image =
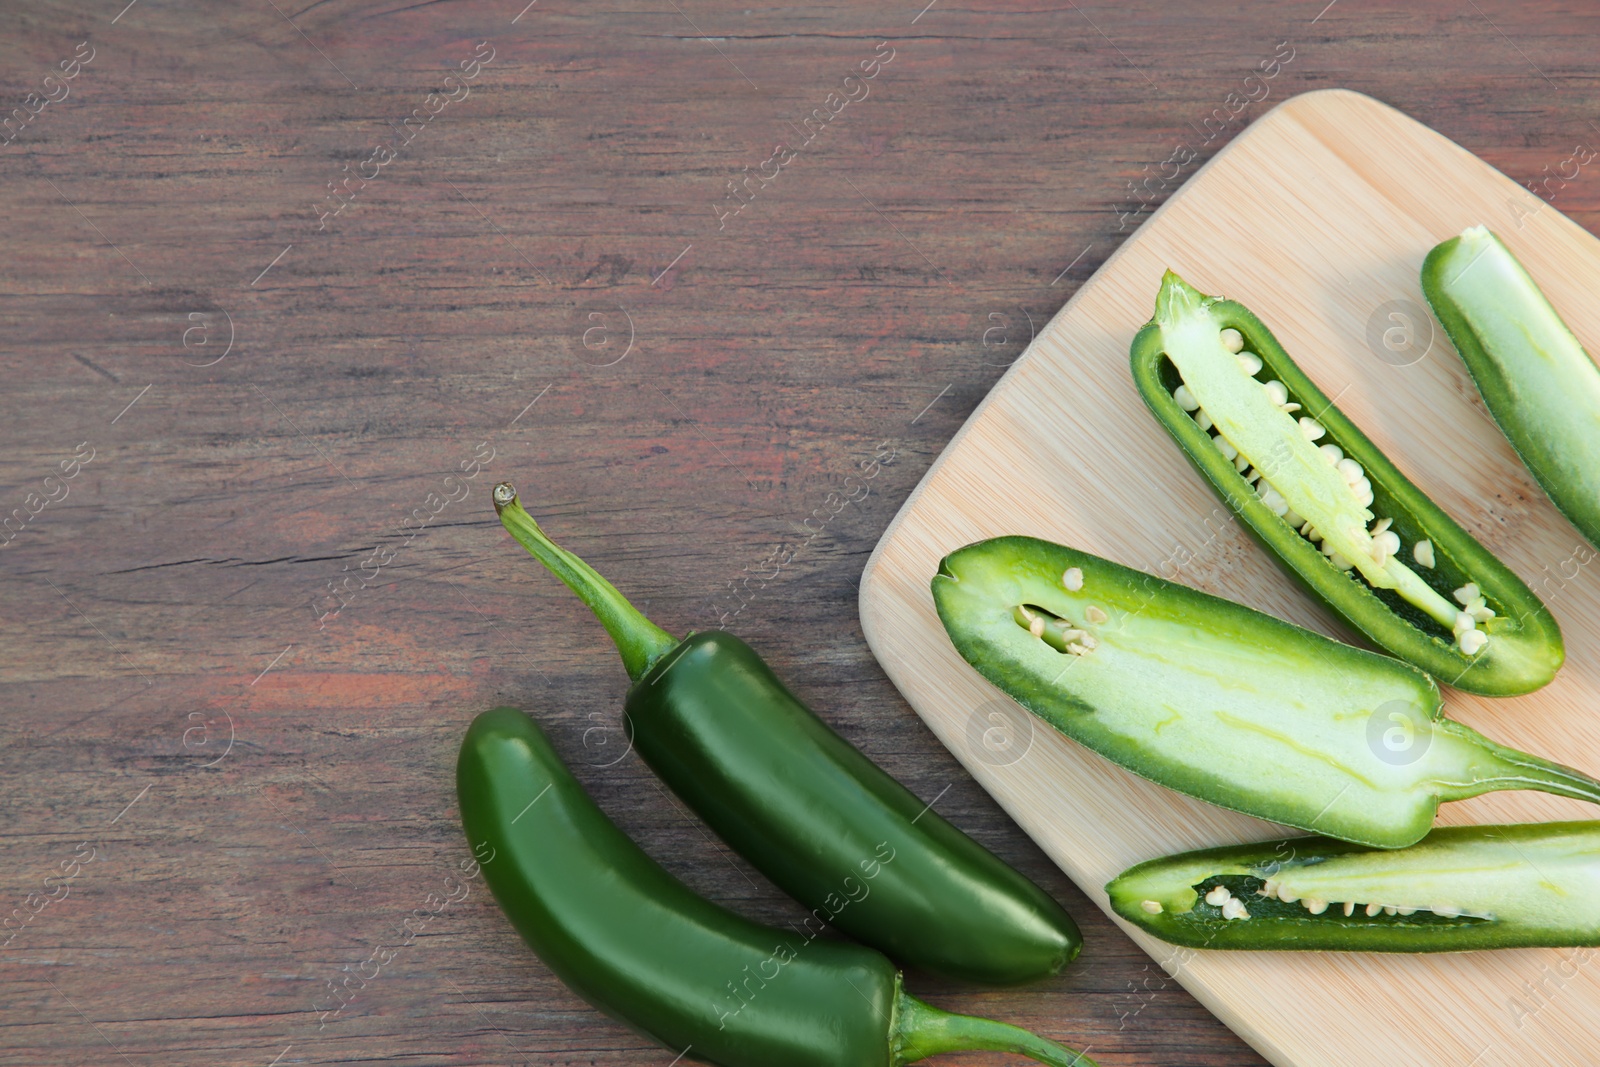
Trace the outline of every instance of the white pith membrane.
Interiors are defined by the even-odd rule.
[[[1310,915],[1319,916],[1332,911],[1334,915],[1353,916],[1358,912],[1370,918],[1380,915],[1406,917],[1420,913],[1450,919],[1463,917],[1492,920],[1495,916],[1470,914],[1449,902],[1435,902],[1425,905],[1410,902],[1385,904],[1380,901],[1333,900],[1301,895],[1289,884],[1289,879],[1267,877],[1253,895],[1259,899],[1273,899],[1288,904],[1300,904]],[[1219,909],[1224,920],[1242,920],[1251,918],[1247,900],[1236,896],[1226,885],[1216,884],[1201,897],[1206,904]],[[1143,900],[1140,907],[1148,914],[1161,914],[1165,907],[1157,900]]]
[[[1331,565],[1373,588],[1390,588],[1451,633],[1455,645],[1464,655],[1475,656],[1488,644],[1488,634],[1477,627],[1495,616],[1475,582],[1467,584],[1452,594],[1461,607],[1451,604],[1398,558],[1404,546],[1389,517],[1377,517],[1370,509],[1374,500],[1373,488],[1361,465],[1332,443],[1315,444],[1328,433],[1323,425],[1308,415],[1295,416],[1302,406],[1290,400],[1288,388],[1276,379],[1261,380],[1263,360],[1245,348],[1242,333],[1232,328],[1217,329],[1207,314],[1204,328],[1214,336],[1217,354],[1230,356],[1240,372],[1255,382],[1285,422],[1277,475],[1265,475],[1252,457],[1243,454],[1184,383],[1173,389],[1173,400],[1207,433],[1216,448],[1254,488],[1260,501],[1321,551]],[[1410,547],[1417,565],[1432,569],[1436,561],[1432,541],[1422,539]],[[1316,485],[1307,484],[1308,455],[1317,456],[1336,478],[1320,476]],[[1345,494],[1342,505],[1317,496],[1317,488]],[[1190,343],[1200,342],[1199,323],[1181,327]],[[1321,518],[1333,528],[1325,531],[1302,511]],[[1183,370],[1171,355],[1173,344],[1168,338],[1168,357],[1183,378]]]

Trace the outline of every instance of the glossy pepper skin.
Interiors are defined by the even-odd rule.
[[[1192,947],[1221,949],[1422,952],[1532,947],[1570,947],[1600,945],[1600,821],[1443,827],[1407,849],[1377,852],[1319,836],[1193,851],[1141,863],[1124,872],[1106,886],[1113,909],[1124,919],[1166,941]],[[1227,919],[1218,885],[1239,901]]]
[[[1421,268],[1421,287],[1475,382],[1487,408],[1534,477],[1554,503],[1592,545],[1600,546],[1600,370],[1519,261],[1494,234],[1479,225],[1432,248]]]
[[[865,757],[802,704],[749,646],[725,630],[695,633],[679,641],[653,625],[587,565],[549,540],[507,486],[496,489],[496,505],[509,532],[591,606],[617,644],[633,682],[625,701],[635,747],[648,764],[714,831],[772,881],[813,911],[806,928],[834,927],[910,966],[977,983],[1008,986],[1053,975],[1075,957],[1082,943],[1074,921],[1051,897],[963,833]]]
[[[499,708],[479,715],[465,735],[456,769],[463,828],[493,895],[524,940],[571,989],[600,1010],[687,1058],[732,1067],[896,1067],[936,1053],[966,1048],[1013,1051],[1059,1067],[1093,1062],[1010,1024],[941,1012],[905,994],[893,964],[870,948],[756,924],[696,895],[647,856],[592,802],[531,718],[515,709]]]
[[[1130,349],[1133,378],[1148,407],[1201,475],[1291,575],[1381,648],[1464,691],[1500,696],[1528,693],[1548,683],[1564,661],[1564,645],[1557,621],[1529,587],[1414,485],[1296,365],[1262,321],[1239,303],[1202,295],[1168,271],[1153,320],[1139,331]],[[1474,583],[1493,617],[1472,622],[1488,639],[1474,654],[1456,637],[1455,624],[1466,606],[1454,593]],[[1352,495],[1332,455],[1321,450],[1330,444],[1358,466],[1372,497],[1364,506]],[[1248,376],[1217,338],[1226,329],[1238,330],[1245,353],[1255,353],[1263,366]],[[1376,563],[1375,519],[1386,519],[1402,550]],[[1197,419],[1202,413],[1250,465],[1242,471]],[[1291,413],[1268,399],[1268,381],[1281,382]],[[1324,541],[1321,547],[1299,531],[1313,509],[1320,513],[1311,528]],[[1191,415],[1174,396],[1181,384],[1200,407]],[[1416,545],[1425,540],[1432,547],[1432,567],[1415,558]],[[1314,416],[1316,442],[1307,440],[1299,421]],[[1287,519],[1268,504],[1269,499],[1288,508]],[[1330,539],[1329,526],[1345,532]],[[1345,570],[1335,561],[1355,561]],[[1253,485],[1246,473],[1262,475]]]
[[[1125,768],[1179,792],[1278,823],[1380,848],[1404,848],[1427,834],[1439,803],[1503,789],[1534,789],[1600,803],[1600,783],[1578,771],[1499,745],[1443,715],[1438,689],[1431,677],[1397,660],[1345,645],[1241,605],[1139,572],[1082,551],[1032,538],[1012,536],[975,543],[946,555],[931,585],[938,613],[956,650],[984,677],[1056,729]]]

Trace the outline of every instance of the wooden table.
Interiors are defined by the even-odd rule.
[[[587,611],[507,541],[487,501],[491,484],[512,477],[539,518],[671,630],[728,626],[753,643],[844,734],[959,825],[1056,894],[1085,926],[1082,960],[1044,987],[992,993],[913,975],[913,988],[939,1005],[1019,1021],[1119,1065],[1262,1063],[1145,958],[1016,829],[902,703],[867,652],[856,618],[856,579],[879,534],[930,462],[1030,336],[1181,181],[1267,106],[1296,92],[1338,84],[1371,93],[1455,138],[1593,229],[1600,208],[1593,47],[1600,19],[1585,5],[1243,3],[1221,14],[1173,4],[809,5],[769,11],[671,1],[658,9],[524,1],[254,0],[195,13],[165,0],[10,4],[0,15],[0,70],[12,120],[0,161],[10,208],[3,240],[0,511],[6,581],[0,807],[4,814],[0,1064],[659,1064],[668,1054],[588,1009],[517,943],[480,882],[447,882],[467,855],[452,799],[454,747],[474,711],[507,702],[535,711],[606,810],[693,888],[757,919],[783,923],[800,911],[664,794],[617,729],[626,675]]]

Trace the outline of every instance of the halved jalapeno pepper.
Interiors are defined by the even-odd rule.
[[[938,613],[957,651],[987,679],[1062,733],[1139,775],[1197,798],[1285,825],[1382,848],[1409,846],[1427,834],[1439,803],[1506,789],[1534,789],[1600,803],[1600,781],[1561,765],[1499,745],[1443,715],[1438,687],[1428,675],[1397,660],[1337,642],[1241,605],[1125,567],[1084,552],[1033,538],[1014,536],[973,543],[946,556],[931,584]]]
[[[1600,371],[1523,266],[1493,233],[1477,225],[1433,248],[1420,270],[1422,289],[1474,380],[1489,411],[1547,495],[1590,543],[1600,547]]]
[[[1532,692],[1550,681],[1565,657],[1559,625],[1532,590],[1403,475],[1291,360],[1264,324],[1239,303],[1202,295],[1169,270],[1163,280],[1153,320],[1138,333],[1130,349],[1133,377],[1145,401],[1194,466],[1292,575],[1380,647],[1458,688],[1489,696]]]
[[[1141,863],[1122,873],[1106,886],[1115,913],[1165,941],[1192,947],[1223,949],[1292,949],[1408,952],[1600,945],[1600,822],[1578,822],[1447,827],[1434,830],[1420,842],[1405,849],[1379,851],[1318,837],[1198,850]]]

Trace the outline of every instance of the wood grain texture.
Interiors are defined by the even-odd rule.
[[[1058,540],[1353,642],[1353,632],[1289,581],[1190,467],[1144,406],[1129,378],[1128,350],[1169,267],[1206,293],[1223,293],[1255,311],[1312,379],[1437,501],[1541,593],[1562,624],[1569,661],[1552,685],[1516,701],[1446,691],[1448,714],[1514,747],[1600,768],[1600,589],[1581,572],[1595,554],[1538,490],[1488,416],[1441,329],[1435,342],[1416,274],[1430,247],[1474,224],[1500,231],[1580,337],[1600,337],[1600,314],[1589,297],[1600,285],[1600,241],[1489,166],[1413,120],[1363,94],[1324,89],[1281,103],[1217,156],[1087,282],[989,395],[930,470],[885,534],[862,577],[861,608],[866,637],[890,677],[943,741],[1033,837],[1104,908],[1103,884],[1133,863],[1181,850],[1285,835],[1284,829],[1178,795],[1128,773],[1025,716],[1004,716],[1003,695],[973,672],[945,638],[927,586],[945,552],[988,536],[1023,534]],[[1421,956],[1183,951],[1134,933],[1166,970],[1274,1063],[1289,1067],[1583,1062],[1600,1024],[1600,992],[1583,969],[1595,953],[1570,949]],[[1443,824],[1594,817],[1589,804],[1529,793],[1501,793],[1441,809]],[[1557,1000],[1531,983],[1557,969],[1575,979]],[[1424,1015],[1403,1009],[1425,988],[1445,1007]]]
[[[1232,1065],[1262,1062],[1081,895],[917,719],[873,660],[857,624],[856,589],[868,553],[923,471],[1040,325],[1206,160],[1275,102],[1308,88],[1349,85],[1395,104],[1521,180],[1541,180],[1595,133],[1594,11],[1575,3],[1436,3],[1026,4],[613,5],[521,0],[248,0],[239,4],[18,0],[0,7],[0,116],[90,39],[95,57],[0,153],[8,209],[0,250],[0,518],[12,514],[86,440],[95,457],[0,550],[7,585],[0,620],[0,914],[56,897],[0,942],[0,1064],[666,1064],[672,1057],[589,1010],[522,949],[479,886],[408,935],[398,932],[464,857],[450,781],[456,741],[475,710],[511,702],[538,713],[607,811],[692,887],[766,922],[794,918],[798,908],[710,839],[615,742],[624,674],[586,611],[509,544],[489,513],[488,484],[514,476],[538,517],[673,630],[729,624],[843,732],[942,812],[1057,895],[1085,924],[1087,948],[1067,974],[1037,989],[980,992],[916,976],[915,991],[944,1007],[991,1013],[1085,1045],[1104,1064]],[[895,59],[721,230],[715,205],[885,40]],[[320,230],[315,209],[484,40],[496,50],[481,74]],[[1207,141],[1204,123],[1283,40],[1297,50],[1259,100]],[[1600,184],[1591,168],[1546,188],[1556,207],[1594,228]],[[495,458],[435,516],[429,499],[482,441]],[[1568,993],[1593,977],[1542,977],[1550,1007],[1528,1026],[1557,1025]],[[329,584],[350,579],[347,607],[320,626]],[[343,1012],[325,1017],[331,980],[360,988]],[[883,442],[895,458],[864,484],[861,466]],[[1423,998],[1396,1010],[1499,1011]],[[1160,166],[1183,144],[1196,154],[1177,174]],[[43,882],[94,848],[69,884]]]

